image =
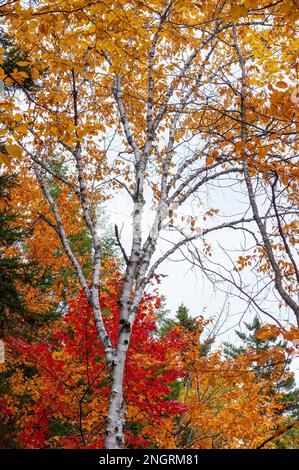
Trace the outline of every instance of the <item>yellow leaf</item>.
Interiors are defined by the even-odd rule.
[[[31,70],[31,74],[32,78],[34,81],[38,80],[39,76],[39,72],[36,68],[32,68]]]
[[[16,113],[13,117],[14,121],[19,122],[23,121],[22,120],[22,115],[20,113]]]
[[[26,125],[23,124],[21,125],[16,128],[15,127],[15,132],[17,132],[17,133],[25,135],[27,133],[27,129]]]
[[[26,72],[20,71],[19,74],[22,78],[29,78],[29,76]]]
[[[31,63],[24,61],[20,61],[16,63],[18,65],[23,67],[28,65]]]
[[[12,156],[17,158],[22,157],[22,150],[19,146],[15,144],[10,144],[12,145],[5,145],[6,150],[8,154]]]
[[[232,7],[229,12],[229,16],[234,20],[237,20],[241,18],[242,17],[248,16],[248,10],[245,6],[241,5],[240,6]]]
[[[5,81],[6,85],[10,86],[11,85],[14,83],[13,79],[12,79],[9,77],[5,79]]]
[[[0,164],[3,165],[7,166],[9,168],[11,167],[11,163],[9,158],[7,154],[0,153]]]

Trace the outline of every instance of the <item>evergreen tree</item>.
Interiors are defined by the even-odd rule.
[[[28,56],[21,51],[7,35],[4,30],[0,30],[0,47],[5,50],[2,54],[3,62],[1,66],[6,74],[6,79],[12,80],[11,73],[17,70],[26,73],[27,77],[21,84],[15,81],[12,82],[9,87],[5,88],[7,93],[13,93],[20,88],[25,91],[29,92],[36,87],[36,82],[32,74],[31,66],[29,65]]]
[[[21,247],[30,234],[22,229],[17,222],[17,212],[11,207],[10,200],[10,191],[17,183],[17,178],[13,175],[0,174],[0,179],[0,339],[10,335],[17,335],[21,337],[28,336],[32,331],[35,325],[34,316],[26,304],[22,289],[26,285],[31,284],[34,280],[37,274],[36,267],[21,257]],[[14,437],[16,429],[14,419],[10,418],[9,420],[0,420],[0,448],[11,448],[18,447],[18,443]],[[10,389],[9,380],[16,370],[13,369],[8,371],[0,373],[0,397]]]
[[[33,312],[26,303],[24,295],[24,291],[28,286],[46,294],[48,289],[50,295],[50,290],[53,283],[53,277],[49,270],[44,268],[36,261],[30,261],[26,252],[26,242],[32,234],[33,230],[24,229],[18,222],[19,213],[12,207],[10,194],[12,189],[18,186],[18,181],[16,175],[10,174],[1,174],[0,177],[0,337],[10,334],[21,336],[31,334],[35,328],[39,326],[43,323],[55,318],[60,312],[59,305],[52,302],[50,308],[46,311],[37,311]]]
[[[161,300],[161,304],[156,313],[157,317],[157,324],[158,328],[159,336],[163,336],[169,332],[174,326],[178,325],[191,332],[196,330],[196,319],[189,315],[189,310],[182,302],[179,306],[176,312],[175,318],[170,318],[170,310],[166,306],[166,297],[162,295]]]
[[[228,342],[224,343],[224,355],[226,359],[235,359],[238,355],[243,354],[250,350],[257,353],[264,351],[268,351],[276,347],[282,348],[286,348],[287,342],[278,338],[273,338],[265,340],[256,337],[256,332],[262,327],[262,323],[258,316],[255,316],[252,323],[244,323],[247,331],[243,332],[236,330],[235,332],[237,336],[241,341],[241,345],[237,346]],[[297,419],[299,416],[299,404],[298,400],[299,396],[299,391],[296,387],[295,376],[289,375],[291,358],[286,357],[284,361],[284,371],[281,376],[273,388],[273,395],[280,393],[284,393],[282,401],[289,404],[286,407],[282,412],[289,415],[293,418]],[[270,379],[271,373],[277,365],[273,360],[269,353],[269,359],[263,364],[253,363],[252,368],[255,370],[257,377],[261,378]]]
[[[29,313],[20,286],[23,283],[27,283],[31,282],[33,274],[26,261],[21,260],[18,254],[12,255],[8,254],[10,248],[15,247],[23,241],[27,235],[16,223],[17,214],[11,208],[9,204],[10,195],[9,197],[10,190],[16,183],[16,178],[12,175],[1,175],[0,178],[0,336],[3,336],[4,332],[9,326],[12,327],[20,318],[29,318]]]
[[[160,298],[160,303],[159,307],[157,307],[155,312],[157,320],[156,324],[157,328],[157,332],[156,333],[158,337],[162,337],[166,334],[173,328],[174,324],[174,320],[171,316],[171,311],[167,307],[167,300],[166,298],[163,294]]]
[[[187,330],[193,333],[196,329],[196,322],[194,318],[189,315],[189,311],[187,307],[182,303],[181,303],[177,310],[176,317],[178,324]]]

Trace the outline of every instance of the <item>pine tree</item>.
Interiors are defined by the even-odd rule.
[[[166,297],[162,295],[160,305],[156,312],[157,320],[158,332],[161,337],[168,333],[174,326],[178,325],[191,332],[195,331],[197,326],[196,323],[196,319],[189,315],[189,310],[182,302],[179,306],[176,312],[175,318],[171,318],[170,314],[171,314],[170,310],[166,306]]]
[[[11,248],[21,243],[27,235],[16,223],[16,213],[9,207],[9,193],[12,186],[16,184],[16,178],[12,175],[1,175],[0,178],[0,270],[0,336],[3,336],[5,330],[20,318],[28,317],[29,313],[20,287],[20,283],[25,282],[30,282],[31,276],[29,272],[27,263],[21,260],[17,254],[13,255],[7,254]]]
[[[196,329],[196,323],[194,318],[189,315],[189,311],[187,307],[186,307],[182,302],[178,308],[176,315],[176,318],[179,324],[187,330],[193,333]]]
[[[18,186],[18,180],[15,174],[2,174],[0,177],[0,337],[10,334],[22,336],[32,334],[33,330],[37,327],[51,319],[56,317],[59,312],[58,305],[54,304],[46,311],[37,311],[33,312],[26,302],[24,291],[28,286],[40,292],[45,292],[52,287],[53,280],[51,274],[39,264],[37,260],[33,261],[29,260],[26,251],[26,242],[33,233],[32,229],[24,229],[18,222],[18,211],[12,207],[11,198],[11,190]]]
[[[28,61],[28,55],[24,54],[14,43],[2,30],[0,33],[0,47],[5,50],[2,54],[3,60],[2,67],[7,76],[7,77],[11,78],[11,73],[16,70],[24,72],[27,74],[27,78],[21,84],[16,81],[13,82],[11,86],[6,88],[6,92],[11,92],[13,93],[20,88],[25,91],[29,91],[36,87],[36,81],[32,78],[31,67]]]
[[[35,275],[35,270],[33,266],[20,257],[20,247],[29,235],[17,224],[17,212],[12,209],[10,201],[10,191],[17,183],[17,178],[13,175],[0,174],[0,179],[0,339],[10,335],[26,336],[31,329],[34,323],[32,313],[28,308],[22,291],[22,287],[27,284],[33,282]],[[14,419],[0,421],[0,448],[18,447],[18,444],[14,437],[16,429]],[[10,377],[14,372],[14,368],[12,370],[0,373],[0,399],[10,388],[9,381]]]

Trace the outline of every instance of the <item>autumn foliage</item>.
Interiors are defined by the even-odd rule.
[[[120,449],[124,447],[191,448],[255,448],[287,446],[291,428],[293,446],[298,445],[297,417],[290,414],[285,394],[276,384],[290,373],[287,367],[298,346],[299,307],[298,222],[298,38],[296,34],[299,0],[245,0],[235,1],[159,0],[86,0],[36,1],[6,0],[0,8],[0,106],[0,170],[18,181],[0,201],[1,220],[0,273],[5,292],[0,307],[0,337],[5,343],[5,361],[0,364],[1,447],[42,448],[95,448]],[[223,326],[227,332],[236,312],[257,313],[269,321],[255,332],[257,342],[281,337],[281,343],[260,350],[248,348],[231,358],[226,357],[214,331],[210,350],[205,343],[211,323],[200,318],[172,319],[160,329],[161,300],[156,285],[165,275],[163,262],[182,260],[191,264],[217,293],[217,310],[222,302],[231,309]],[[107,241],[104,233],[108,224],[100,215],[105,202],[118,215]],[[122,210],[114,210],[119,197]]]
[[[82,293],[77,298],[70,302],[68,312],[60,319],[39,333],[43,336],[36,341],[29,343],[16,337],[7,338],[8,361],[3,371],[11,377],[9,393],[1,397],[2,421],[17,420],[17,438],[20,446],[28,448],[47,447],[80,448],[84,447],[93,448],[103,447],[103,438],[110,386],[103,351],[99,342],[90,307]],[[128,447],[144,447],[157,444],[158,436],[157,430],[169,416],[175,416],[185,410],[185,406],[178,401],[170,398],[171,384],[183,376],[183,370],[177,358],[178,353],[184,346],[184,339],[181,335],[179,329],[174,329],[162,338],[155,338],[155,305],[159,303],[156,296],[146,295],[142,302],[134,328],[134,339],[131,344],[126,369],[126,379],[125,384],[128,422],[126,436]],[[117,336],[119,309],[118,303],[122,277],[114,273],[112,278],[106,276],[105,287],[101,295],[101,301],[107,325],[115,341]]]
[[[284,372],[285,351],[277,349],[254,355],[251,351],[232,360],[223,359],[221,351],[203,353],[200,339],[208,323],[202,319],[193,320],[191,331],[178,323],[160,337],[157,328],[157,314],[160,304],[159,296],[146,294],[143,299],[134,328],[134,333],[126,366],[125,392],[126,402],[126,447],[183,448],[254,448],[289,422],[281,413],[288,404],[282,400],[284,393],[270,393]],[[24,448],[102,448],[104,444],[105,423],[111,384],[105,362],[103,350],[99,342],[90,307],[83,292],[69,303],[68,311],[59,319],[40,329],[38,338],[29,342],[17,337],[6,338],[7,360],[1,371],[2,377],[8,378],[5,391],[1,397],[1,418],[8,431],[10,425],[15,424],[9,439],[14,439],[15,445]],[[107,326],[115,342],[117,338],[119,308],[119,292],[123,277],[116,269],[115,262],[109,261],[103,274],[104,288],[100,296]],[[253,362],[264,363],[271,356],[278,364],[266,379],[258,378],[251,366]],[[282,333],[275,328],[266,325],[258,333],[260,338],[269,338]],[[297,338],[298,333],[294,330],[284,334],[289,338]]]

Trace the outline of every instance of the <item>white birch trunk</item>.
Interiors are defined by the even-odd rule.
[[[126,359],[130,335],[129,331],[123,331],[120,335],[119,342],[114,363],[112,370],[112,381],[108,414],[107,420],[105,444],[105,449],[122,449],[124,445],[124,434],[123,430],[124,426],[124,419],[125,405],[123,393],[123,387]]]

